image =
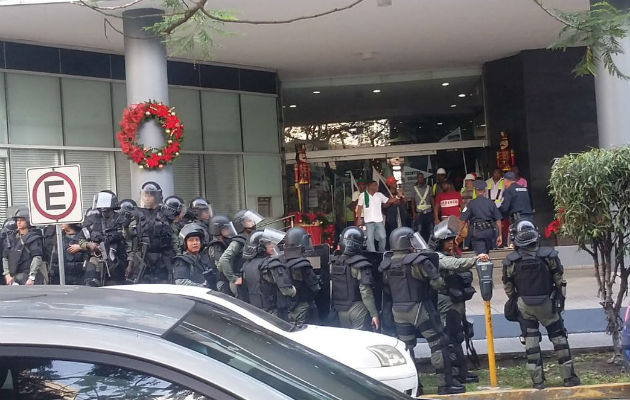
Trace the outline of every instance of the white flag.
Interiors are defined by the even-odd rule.
[[[383,184],[386,188],[389,193],[390,196],[392,196],[392,194],[388,187],[387,186],[385,178],[377,171],[375,167],[373,167],[372,179]]]
[[[351,187],[353,194],[356,190],[358,192],[359,190],[358,185],[353,175],[352,171],[350,171]]]

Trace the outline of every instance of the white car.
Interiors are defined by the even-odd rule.
[[[219,292],[199,287],[162,284],[138,284],[140,285],[111,286],[104,289],[119,289],[140,292],[182,295],[211,302],[230,310],[259,326],[299,343],[357,370],[389,386],[409,395],[416,396],[418,387],[417,369],[404,343],[395,338],[377,333],[340,328],[312,325],[295,326],[249,304]]]

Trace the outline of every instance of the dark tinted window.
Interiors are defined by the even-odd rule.
[[[22,400],[90,400],[115,399],[138,400],[152,399],[169,400],[205,400],[209,398],[177,384],[140,372],[116,366],[70,361],[22,357],[20,358],[0,358],[0,399],[7,400],[17,399]]]
[[[329,399],[358,400],[408,399],[408,397],[369,377],[314,351],[285,338],[257,327],[231,313],[209,304],[198,303],[181,322],[165,336],[166,339],[212,358],[240,371],[293,398],[302,400]]]

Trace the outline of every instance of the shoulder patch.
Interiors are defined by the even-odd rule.
[[[371,263],[368,259],[363,256],[359,255],[355,255],[347,259],[347,264],[354,268],[360,269],[365,268],[372,268],[372,264]]]
[[[521,254],[516,251],[512,251],[506,258],[506,261],[513,262],[514,262],[522,258]]]
[[[553,247],[540,247],[537,252],[537,256],[546,258],[548,257],[550,258],[555,257],[559,254],[558,253]]]
[[[420,263],[426,259],[427,257],[424,255],[420,253],[412,253],[405,255],[402,261],[402,265],[408,265]]]

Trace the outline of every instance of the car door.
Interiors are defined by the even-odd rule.
[[[0,351],[0,399],[7,400],[17,399],[22,400],[90,400],[113,399],[138,400],[152,399],[169,400],[231,400],[236,399],[226,391],[190,377],[182,371],[132,358],[93,351],[62,348],[51,348],[16,346],[1,346]]]

